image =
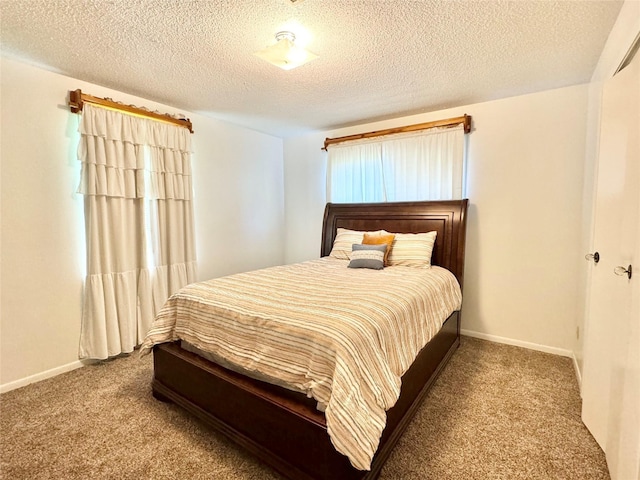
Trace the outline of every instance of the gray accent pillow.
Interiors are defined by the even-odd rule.
[[[384,257],[387,246],[387,244],[375,245],[352,244],[352,252],[350,256],[351,259],[348,268],[365,268],[379,270],[384,268]]]

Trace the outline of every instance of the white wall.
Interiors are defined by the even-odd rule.
[[[325,189],[326,153],[320,151],[324,137],[334,137],[468,114],[473,116],[473,131],[468,137],[468,164],[467,195],[470,200],[462,328],[468,333],[570,356],[583,299],[577,280],[584,260],[581,248],[583,174],[585,150],[588,86],[582,85],[446,110],[287,139],[284,144],[285,176],[286,263],[304,260],[319,256],[322,217],[326,196]]]
[[[2,257],[0,341],[0,390],[5,390],[79,366],[77,358],[85,261],[82,197],[75,193],[79,177],[79,163],[76,158],[78,116],[70,113],[66,103],[68,91],[81,88],[84,92],[171,113],[179,110],[50,72],[12,60],[1,58],[1,177]],[[200,279],[278,264],[284,260],[283,144],[281,139],[184,111],[194,124],[193,149],[196,239]]]
[[[194,121],[194,180],[196,233],[199,279],[203,280],[230,274],[281,264],[284,260],[284,202],[283,147],[282,139],[200,116],[192,115]]]

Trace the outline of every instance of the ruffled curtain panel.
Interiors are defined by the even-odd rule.
[[[332,145],[328,146],[327,197],[330,202],[343,203],[461,199],[463,195],[464,169],[464,127],[460,125],[452,128],[435,128],[413,133],[399,134]]]
[[[81,137],[78,153],[82,168],[79,192],[85,196],[85,216],[87,247],[87,266],[79,354],[80,358],[103,359],[131,351],[141,343],[155,315],[170,295],[183,286],[196,280],[196,268],[192,195],[190,133],[184,128],[89,105],[85,105],[79,127]]]

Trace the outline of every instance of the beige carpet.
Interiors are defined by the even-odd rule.
[[[462,344],[436,383],[383,470],[380,479],[581,479],[609,479],[603,454],[580,420],[580,397],[570,359],[464,337]],[[280,479],[279,475],[175,406],[153,400],[150,389],[152,370],[151,358],[133,355],[75,371],[1,395],[0,400],[1,453],[0,478],[9,479]]]

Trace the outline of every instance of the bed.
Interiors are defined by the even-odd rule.
[[[181,347],[179,342],[162,343],[153,347],[154,363],[153,395],[160,400],[173,402],[201,419],[261,459],[286,477],[292,479],[375,479],[436,377],[459,345],[460,315],[459,309],[449,316],[439,331],[421,351],[402,377],[400,396],[394,406],[387,412],[386,424],[369,470],[355,469],[347,457],[337,452],[329,437],[325,415],[317,409],[316,401],[302,394],[234,372]],[[377,204],[326,204],[321,243],[321,257],[326,257],[331,251],[338,228],[363,231],[383,230],[399,233],[437,232],[431,263],[451,271],[462,288],[463,283],[467,200],[430,202],[404,202]]]

